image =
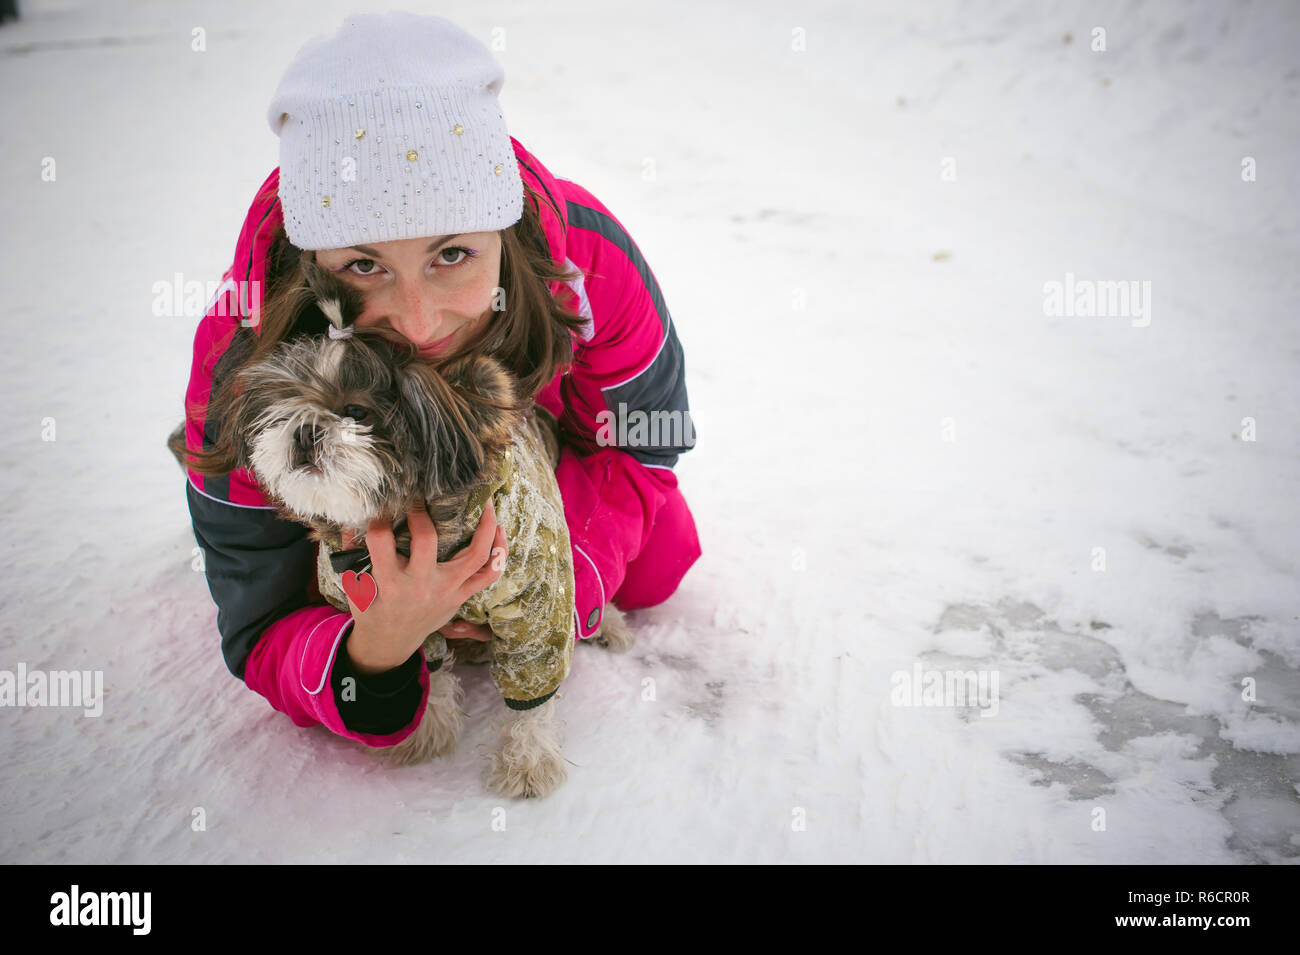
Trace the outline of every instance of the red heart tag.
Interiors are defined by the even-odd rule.
[[[351,601],[356,605],[359,611],[364,613],[377,597],[377,585],[371,574],[363,571],[359,576],[354,570],[347,570],[341,576],[341,584],[342,588]]]

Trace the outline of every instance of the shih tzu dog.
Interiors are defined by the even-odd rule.
[[[328,334],[301,334],[280,344],[268,358],[240,370],[235,401],[225,425],[232,430],[238,467],[251,469],[281,516],[307,525],[318,546],[318,586],[324,600],[350,613],[349,595],[361,613],[373,595],[364,538],[371,519],[390,521],[399,553],[410,555],[406,509],[422,498],[437,532],[439,562],[451,557],[471,540],[489,496],[508,542],[504,568],[497,582],[472,596],[456,613],[459,618],[491,628],[491,645],[430,634],[422,645],[431,681],[426,709],[413,735],[384,753],[397,764],[413,763],[453,751],[464,720],[461,686],[452,662],[489,662],[492,679],[514,713],[503,725],[486,783],[501,795],[544,797],[567,777],[553,695],[570,671],[574,642],[574,576],[570,541],[555,474],[560,449],[555,417],[539,405],[520,406],[510,374],[492,357],[469,353],[435,369],[373,330],[354,326],[363,304],[360,293],[316,264],[310,251],[301,261],[309,285],[301,292],[325,319]],[[619,652],[630,648],[634,638],[618,608],[605,605],[598,642]],[[358,546],[342,551],[343,530],[350,531]]]

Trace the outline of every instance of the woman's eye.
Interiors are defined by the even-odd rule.
[[[453,261],[442,260],[441,264],[446,265],[457,265],[461,264],[468,259],[476,255],[473,251],[463,247],[449,247],[441,250],[437,255],[442,256],[451,253],[462,253],[464,258]]]
[[[357,422],[361,422],[365,420],[368,410],[363,406],[351,404],[344,407],[345,416],[350,417]]]
[[[364,275],[377,274],[376,263],[370,259],[357,259],[349,262],[344,268],[347,270],[352,270],[355,274]],[[364,264],[366,267],[362,269],[353,269],[353,266],[359,266]]]

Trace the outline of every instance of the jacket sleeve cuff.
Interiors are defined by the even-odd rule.
[[[349,627],[338,652],[331,674],[331,684],[336,706],[345,726],[355,733],[382,736],[393,734],[412,723],[422,698],[422,689],[419,677],[423,655],[419,649],[401,665],[380,673],[367,675],[356,670],[348,652],[347,642],[353,630]]]
[[[532,700],[516,700],[504,697],[504,701],[509,708],[513,710],[528,710],[544,704],[554,696],[558,689]]]
[[[322,724],[336,734],[376,747],[394,746],[415,731],[417,721],[413,718],[408,725],[391,734],[358,733],[348,727],[340,714],[331,685],[331,675],[339,657],[338,651],[353,622],[350,614],[326,605],[306,607],[269,626],[250,654],[245,671],[245,681],[249,687],[264,696],[275,709],[285,713],[299,726]],[[418,668],[422,700],[414,710],[418,714],[427,696],[429,681],[422,668]]]

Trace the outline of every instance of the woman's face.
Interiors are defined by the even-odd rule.
[[[316,261],[363,293],[365,305],[356,325],[391,331],[396,338],[414,343],[424,357],[432,357],[460,344],[491,320],[494,297],[500,284],[501,237],[497,231],[381,242],[316,252]]]

